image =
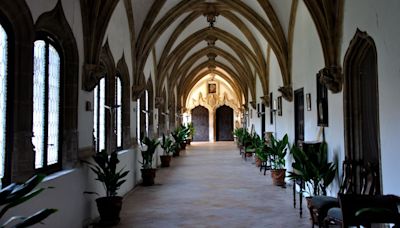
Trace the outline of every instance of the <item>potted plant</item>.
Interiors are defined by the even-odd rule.
[[[328,158],[327,143],[323,141],[318,148],[310,147],[311,149],[307,152],[294,145],[293,145],[291,149],[291,153],[295,161],[292,166],[294,171],[289,172],[289,178],[294,179],[301,180],[306,183],[307,191],[310,195],[314,196],[319,195],[326,195],[326,189],[328,185],[332,182],[336,174],[337,169],[335,163],[331,162],[328,162]]]
[[[97,176],[96,180],[100,181],[103,185],[107,196],[96,198],[97,207],[100,215],[100,225],[114,225],[118,224],[120,220],[119,215],[120,211],[122,207],[122,197],[117,195],[117,191],[126,180],[125,178],[130,171],[124,171],[124,169],[117,170],[117,165],[119,162],[118,155],[117,151],[113,151],[110,155],[104,150],[103,150],[92,156],[95,163],[84,161],[89,167]],[[93,192],[84,192],[91,194],[97,194],[99,193]]]
[[[186,139],[188,145],[190,145],[192,140],[195,133],[195,129],[193,123],[191,122],[187,124],[188,132],[188,136],[187,141]]]
[[[282,139],[283,140],[276,139],[272,134],[270,139],[270,143],[267,147],[267,152],[270,156],[271,160],[271,176],[274,184],[278,186],[285,186],[285,177],[286,173],[285,164],[285,158],[287,151],[288,141],[288,137],[286,133]]]
[[[160,155],[161,165],[161,167],[169,167],[170,165],[171,157],[170,153],[171,154],[175,148],[173,146],[173,142],[170,137],[167,137],[163,134],[162,140],[160,144],[161,147],[164,151],[164,155]]]
[[[153,157],[156,149],[160,142],[156,139],[150,139],[148,136],[144,137],[141,143],[142,143],[142,151],[141,149],[142,157],[142,163],[141,161],[142,167],[141,171],[142,175],[143,185],[148,186],[150,186],[154,184],[154,180],[156,175],[156,170],[153,166]]]
[[[4,216],[6,212],[10,209],[27,201],[41,193],[46,188],[36,188],[38,184],[42,182],[46,175],[39,174],[34,176],[25,182],[20,184],[13,183],[7,186],[0,190],[0,206],[2,207],[0,211],[0,220]],[[1,225],[1,227],[5,227],[12,223],[14,227],[27,227],[39,223],[50,215],[56,212],[57,209],[48,209],[43,209],[29,216],[13,216]]]
[[[262,161],[260,158],[262,152],[264,147],[264,143],[262,138],[256,133],[254,133],[250,136],[249,140],[249,144],[245,149],[246,156],[247,155],[252,156],[253,152],[255,154],[256,164],[257,167],[261,166]]]
[[[313,224],[321,224],[326,215],[327,211],[332,203],[335,204],[338,202],[331,197],[326,197],[326,189],[333,180],[336,174],[337,168],[336,164],[332,162],[328,162],[327,155],[328,155],[327,144],[324,140],[317,149],[313,146],[311,146],[305,151],[298,147],[293,145],[291,149],[291,153],[295,161],[292,165],[293,171],[289,173],[289,178],[295,180],[301,180],[307,190],[303,190],[308,193],[307,199],[307,206],[309,209]],[[318,196],[322,194],[324,196]]]
[[[180,148],[178,149],[182,150],[185,150],[186,146],[185,140],[186,140],[188,133],[188,131],[185,127],[181,126],[177,128],[170,134],[173,136],[176,146],[180,145],[179,146]],[[177,156],[179,156],[179,152],[177,148],[176,147],[176,152]]]
[[[180,143],[178,143],[175,141],[173,141],[171,148],[172,146],[172,156],[175,157],[179,157],[180,155],[181,147]]]

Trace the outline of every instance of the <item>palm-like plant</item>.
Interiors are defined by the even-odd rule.
[[[110,156],[104,149],[93,156],[95,163],[93,163],[86,161],[82,161],[90,166],[89,167],[97,176],[96,180],[100,181],[103,185],[106,191],[106,196],[108,197],[117,196],[117,191],[120,187],[126,180],[122,178],[126,177],[129,171],[125,171],[121,169],[117,172],[117,165],[119,162],[118,158],[118,154],[115,150]],[[85,192],[88,193],[95,193],[93,192]]]
[[[288,137],[286,133],[282,139],[283,140],[276,139],[272,134],[270,140],[270,145],[265,149],[267,149],[267,153],[271,156],[271,164],[273,169],[284,169],[285,167],[285,157],[287,153],[288,139]]]
[[[36,196],[45,190],[45,188],[41,188],[35,189],[40,182],[46,177],[40,174],[34,176],[28,180],[24,183],[20,184],[11,184],[4,188],[0,192],[0,205],[2,208],[0,211],[0,220],[8,210],[29,200]],[[43,209],[27,217],[25,216],[14,216],[7,220],[1,227],[5,227],[9,224],[14,223],[14,227],[27,227],[39,223],[50,215],[56,212],[58,209]]]
[[[173,146],[173,142],[171,138],[170,137],[166,137],[164,133],[162,139],[162,140],[160,144],[161,148],[163,149],[166,155],[170,155],[170,153],[172,153],[174,149]]]
[[[176,128],[171,134],[173,137],[176,143],[180,144],[184,143],[184,142],[187,138],[189,134],[189,129],[181,125],[181,126]]]
[[[141,152],[142,154],[142,162],[139,162],[142,164],[142,168],[145,169],[152,169],[153,165],[153,157],[156,149],[160,142],[156,139],[150,139],[148,136],[144,137],[141,143],[142,143],[142,148],[143,148]]]
[[[289,172],[289,178],[294,179],[300,179],[304,181],[302,182],[308,183],[312,191],[308,191],[314,195],[326,195],[326,189],[333,180],[336,174],[336,164],[332,162],[328,162],[327,153],[327,142],[322,142],[318,150],[312,149],[306,152],[294,145],[293,145],[291,149],[291,153],[295,161],[292,166],[296,172]]]

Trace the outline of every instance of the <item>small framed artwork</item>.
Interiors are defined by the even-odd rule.
[[[277,112],[278,116],[282,116],[282,96],[279,96],[277,99]]]
[[[208,93],[216,93],[217,88],[217,84],[213,83],[209,83],[208,86]]]
[[[306,105],[307,111],[311,111],[311,95],[312,94],[308,93],[306,95]]]
[[[276,110],[273,110],[273,94],[274,93],[270,92],[269,102],[270,112],[270,123],[272,126],[273,122],[273,112]]]
[[[317,124],[318,126],[327,127],[328,127],[328,97],[327,88],[322,84],[320,80],[321,75],[319,72],[317,75],[317,117],[318,115]]]

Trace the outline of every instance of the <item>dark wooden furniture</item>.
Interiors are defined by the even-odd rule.
[[[373,197],[377,196],[379,194],[378,189],[379,191],[379,181],[378,177],[379,173],[377,166],[369,163],[365,165],[361,162],[356,163],[352,163],[352,174],[353,174],[359,171],[361,175],[352,176],[352,179],[349,180],[350,182],[355,183],[359,180],[359,184],[351,184],[351,189],[346,192],[337,194],[340,195],[349,195],[352,197],[356,197],[359,195]],[[339,225],[343,226],[343,214],[342,209],[340,203],[339,206],[333,207],[327,210],[326,215],[323,221],[324,227],[328,227],[331,225]],[[358,165],[359,169],[357,169],[355,165]]]
[[[354,226],[359,227],[361,226],[369,228],[373,224],[395,224],[397,228],[400,227],[400,215],[398,209],[400,205],[400,197],[393,195],[363,195],[343,194],[339,194],[339,201],[343,219],[342,223],[342,227],[346,228],[350,226]]]

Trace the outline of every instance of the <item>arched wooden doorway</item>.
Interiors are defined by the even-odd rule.
[[[219,141],[233,141],[233,133],[232,135],[233,129],[233,109],[225,105],[223,105],[216,110],[216,140]]]
[[[356,34],[351,42],[344,61],[344,110],[345,132],[345,137],[346,157],[354,161],[360,161],[364,164],[371,163],[379,173],[378,178],[378,183],[380,183],[380,143],[379,120],[379,110],[377,58],[376,48],[373,40],[367,33],[357,30]],[[381,190],[377,189],[379,194]]]
[[[193,141],[209,141],[209,113],[208,109],[202,106],[198,106],[193,109],[192,110],[192,122],[195,129],[195,133],[193,137]]]

